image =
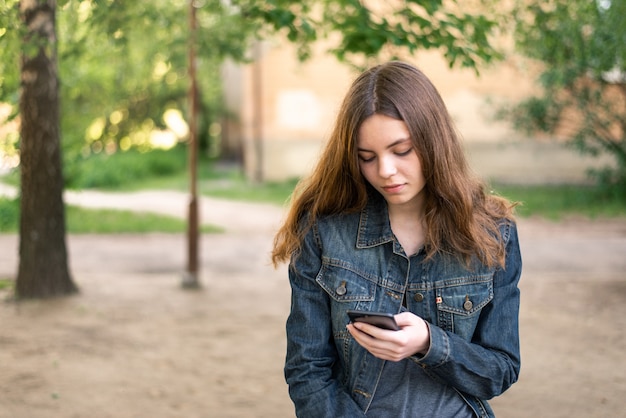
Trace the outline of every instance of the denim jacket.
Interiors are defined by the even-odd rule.
[[[450,255],[440,254],[425,262],[423,251],[408,258],[391,231],[386,205],[382,199],[370,199],[366,208],[360,213],[327,216],[319,219],[308,233],[298,256],[294,257],[289,267],[289,278],[292,290],[291,311],[287,321],[287,349],[285,375],[298,417],[364,417],[375,392],[385,362],[370,354],[355,341],[345,329],[349,321],[346,311],[352,309],[398,313],[406,309],[423,318],[429,324],[431,343],[426,355],[410,357],[416,367],[421,367],[430,376],[453,387],[470,406],[478,417],[494,417],[493,412],[485,400],[501,394],[517,380],[520,367],[518,316],[520,298],[518,284],[521,272],[521,261],[516,226],[512,221],[502,221],[500,229],[506,250],[506,268],[487,268],[475,259],[469,268]]]

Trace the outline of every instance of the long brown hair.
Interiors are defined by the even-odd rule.
[[[356,143],[359,127],[364,120],[374,114],[381,114],[406,122],[413,144],[420,160],[426,181],[425,191],[426,195],[425,220],[426,229],[425,246],[428,259],[438,252],[447,252],[463,258],[467,263],[474,254],[487,266],[504,265],[505,251],[500,239],[498,223],[501,219],[512,218],[512,204],[502,198],[485,193],[485,185],[470,172],[452,120],[436,88],[420,70],[405,62],[393,61],[369,69],[356,78],[348,91],[340,108],[334,128],[320,159],[310,177],[301,181],[294,192],[286,220],[275,237],[272,258],[274,265],[286,261],[299,250],[304,236],[319,216],[360,211],[365,207],[369,193],[378,193],[368,186],[359,169]]]

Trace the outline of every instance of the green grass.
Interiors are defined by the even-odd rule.
[[[570,216],[580,216],[592,219],[626,217],[626,196],[608,192],[604,189],[586,185],[493,185],[494,192],[520,204],[516,209],[518,215],[522,217],[538,216],[553,220],[557,220]],[[291,180],[280,183],[270,183],[255,185],[240,179],[232,178],[228,180],[199,180],[199,188],[202,194],[212,196],[238,200],[259,201],[282,205],[287,201],[293,190],[297,181]]]
[[[15,283],[14,280],[5,278],[0,278],[0,291],[5,290],[7,290],[11,291],[12,290]]]
[[[516,208],[518,216],[525,217],[535,216],[556,220],[571,216],[582,216],[590,219],[626,217],[626,199],[605,193],[603,190],[589,186],[562,185],[556,186],[528,186],[494,185],[494,192],[521,204]],[[68,205],[66,215],[68,233],[145,233],[150,232],[181,233],[186,231],[186,220],[147,213],[136,213],[129,211],[83,209]],[[203,194],[231,199],[265,202],[281,205],[286,202],[294,187],[295,180],[278,183],[271,183],[254,185],[244,180],[232,177],[225,179],[204,179],[199,181],[199,186]],[[14,233],[18,232],[19,209],[17,200],[0,198],[0,233]],[[154,181],[150,188],[168,188],[164,185],[174,181],[173,177],[164,177]],[[205,233],[218,232],[218,228],[204,225],[201,230]]]
[[[575,185],[550,185],[530,186],[494,185],[493,188],[496,193],[521,204],[516,208],[517,214],[523,217],[538,216],[553,220],[558,220],[568,216],[580,216],[592,219],[601,218],[607,218],[626,217],[626,197],[593,186]]]
[[[283,182],[269,182],[262,184],[256,184],[245,181],[228,181],[224,182],[206,181],[199,182],[199,190],[202,195],[224,198],[226,199],[241,200],[274,204],[282,206],[286,204],[297,182],[296,178]]]
[[[181,219],[149,213],[138,213],[130,211],[122,211],[106,209],[98,210],[80,208],[75,206],[67,205],[66,210],[67,233],[81,234],[92,233],[97,234],[161,232],[166,233],[181,233],[186,231],[186,221]],[[17,233],[19,229],[19,204],[17,200],[12,200],[0,197],[0,233]],[[199,230],[204,233],[224,232],[221,228],[204,224]]]
[[[619,196],[612,195],[599,187],[576,185],[535,186],[501,185],[495,184],[494,188],[496,192],[512,200],[522,202],[517,211],[520,216],[537,216],[555,219],[573,215],[591,218],[606,217],[619,217],[626,216],[626,198],[623,193]],[[222,198],[285,205],[298,180],[292,179],[282,182],[268,182],[261,184],[252,183],[246,179],[240,166],[233,164],[225,164],[203,158],[200,158],[198,165],[198,191],[202,195]],[[121,186],[124,190],[165,189],[187,191],[189,187],[189,177],[187,169],[163,175],[154,175],[142,178],[131,178]],[[181,150],[177,149],[172,156],[178,160],[182,158]],[[150,157],[144,155],[141,161]]]
[[[103,190],[130,191],[150,189],[189,191],[189,175],[186,166],[186,151],[183,146],[173,150],[143,153],[133,152],[110,156],[99,155],[88,158],[77,168],[76,164],[68,169],[69,188],[87,185]],[[521,203],[517,209],[518,215],[524,217],[537,216],[555,220],[570,216],[581,216],[593,219],[605,217],[626,217],[626,192],[619,190],[612,193],[598,187],[577,185],[530,186],[496,185],[492,186],[496,193]],[[285,205],[298,180],[292,179],[287,181],[258,184],[247,181],[240,166],[218,162],[201,156],[198,165],[198,190],[200,195],[229,199]],[[186,221],[163,216],[106,210],[93,211],[69,206],[67,212],[68,232],[76,233],[148,232],[152,231],[179,232],[186,230]],[[19,211],[17,207],[0,198],[0,232],[17,231]],[[20,180],[15,172],[3,177],[2,181],[16,185]]]
[[[149,213],[138,213],[124,210],[124,211],[105,209],[107,210],[97,210],[85,209],[73,206],[68,206],[66,214],[68,232],[77,234],[86,233],[143,233],[152,232],[175,233],[185,232],[187,227],[187,222],[181,219]],[[223,229],[214,226],[204,225],[200,228],[200,232],[209,233],[223,232]]]

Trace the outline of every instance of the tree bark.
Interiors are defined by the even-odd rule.
[[[17,299],[52,297],[74,293],[78,290],[69,273],[65,232],[66,228],[63,198],[63,181],[60,144],[59,89],[56,56],[55,0],[21,0],[20,7],[22,21],[26,28],[21,65],[20,129],[21,205],[19,255],[19,268],[16,283],[16,295]]]

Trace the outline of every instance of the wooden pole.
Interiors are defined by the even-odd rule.
[[[195,0],[189,0],[189,28],[190,32],[189,41],[189,66],[188,71],[190,80],[189,97],[189,137],[188,148],[190,183],[190,200],[188,210],[188,257],[187,270],[183,277],[182,286],[185,288],[199,288],[199,282],[198,278],[199,268],[199,232],[199,219],[197,188],[198,135],[197,128],[198,104],[198,91],[196,69],[196,36],[197,26]]]

